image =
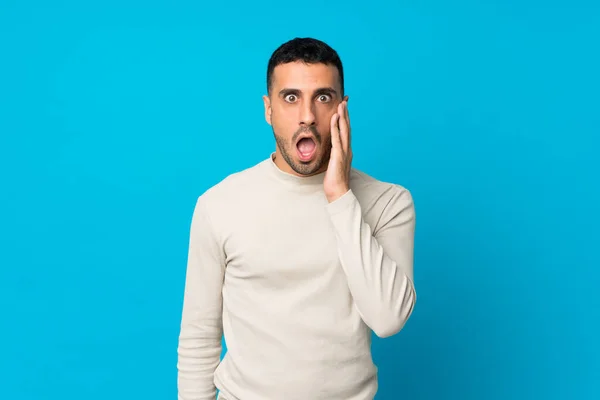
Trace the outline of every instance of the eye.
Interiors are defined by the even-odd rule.
[[[320,102],[327,102],[331,100],[331,96],[324,94],[320,95],[319,94],[318,98]]]
[[[284,97],[285,101],[289,102],[293,102],[297,100],[297,96],[294,94],[289,94]]]

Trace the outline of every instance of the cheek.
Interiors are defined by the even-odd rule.
[[[323,118],[319,119],[318,128],[319,131],[323,137],[327,136],[328,137],[330,136],[331,126],[331,116],[326,114]]]
[[[336,108],[332,106],[328,105],[321,107],[318,111],[317,110],[318,114],[319,125],[325,127],[329,128],[332,116],[336,113]]]
[[[292,116],[289,110],[283,107],[277,106],[279,107],[274,107],[272,110],[271,118],[273,122],[273,123],[277,123],[279,125],[284,125],[289,124],[292,119]]]
[[[290,124],[289,119],[279,113],[274,112],[271,116],[271,124],[273,131],[274,129],[275,134],[283,138],[288,139],[294,134],[293,125]]]

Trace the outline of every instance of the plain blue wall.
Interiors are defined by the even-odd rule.
[[[419,302],[406,328],[397,337],[374,342],[374,355],[381,373],[379,400],[426,399],[596,399],[600,397],[598,191],[600,9],[590,1],[428,1],[411,4],[327,2],[232,2],[219,6],[188,2],[35,2],[2,0],[0,8],[0,83],[1,263],[0,399],[173,399],[176,395],[176,352],[190,219],[196,197],[225,176],[262,160],[274,149],[272,132],[264,120],[262,100],[267,59],[279,44],[296,36],[315,36],[332,44],[344,59],[353,128],[355,166],[380,179],[400,183],[413,191],[418,213],[415,271]]]

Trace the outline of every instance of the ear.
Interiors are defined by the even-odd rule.
[[[344,95],[343,101],[348,102],[349,98],[349,97],[347,94],[345,97]]]
[[[265,118],[268,124],[271,125],[271,117],[272,109],[270,99],[268,96],[269,95],[264,95],[263,98],[265,113]]]

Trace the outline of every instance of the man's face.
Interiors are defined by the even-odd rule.
[[[331,145],[330,125],[332,116],[336,112],[338,104],[343,100],[338,72],[336,66],[321,64],[307,64],[299,61],[279,65],[274,69],[270,94],[263,97],[265,108],[265,118],[272,127],[276,141],[276,164],[285,171],[303,176],[312,175],[326,170],[330,155]]]

